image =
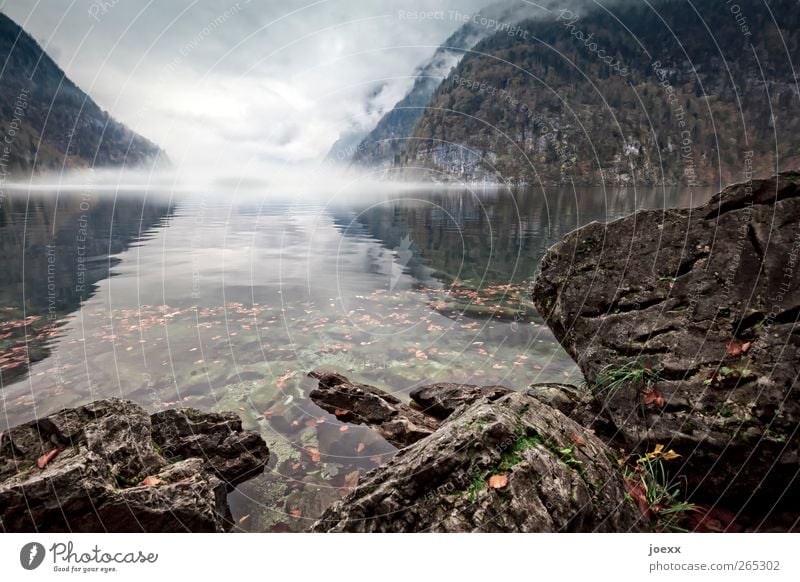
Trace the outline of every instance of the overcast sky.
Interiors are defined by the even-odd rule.
[[[383,109],[393,105],[411,85],[413,69],[461,24],[455,13],[472,14],[490,2],[486,0],[321,0],[314,2],[295,0],[39,0],[0,0],[0,8],[33,36],[80,87],[118,119],[165,148],[175,163],[208,166],[273,162],[301,163],[321,159],[342,131],[350,127],[372,127]],[[426,18],[413,18],[412,12],[441,11]]]

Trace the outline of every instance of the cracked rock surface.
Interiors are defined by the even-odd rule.
[[[224,532],[232,526],[227,494],[235,484],[261,473],[270,455],[266,444],[258,433],[242,430],[241,420],[233,413],[205,413],[192,409],[163,410],[151,416],[137,404],[119,399],[107,399],[59,412],[0,433],[0,531],[15,532],[179,532]]]
[[[689,477],[690,492],[708,490],[713,497],[766,508],[776,503],[797,503],[799,488],[795,480],[800,468],[800,389],[797,385],[800,352],[800,174],[786,173],[771,178],[730,186],[699,208],[642,211],[608,224],[593,223],[571,233],[547,252],[533,288],[533,301],[560,342],[578,364],[590,387],[602,386],[602,369],[636,361],[659,374],[654,384],[664,400],[646,403],[641,386],[628,382],[611,394],[603,394],[605,407],[630,448],[642,451],[660,442],[684,454],[682,473]]]
[[[457,409],[431,435],[400,451],[386,464],[368,473],[349,495],[329,508],[315,524],[312,532],[545,532],[638,531],[640,514],[625,496],[624,485],[612,452],[599,438],[564,415],[527,394],[511,393],[498,397],[489,390],[489,394]]]

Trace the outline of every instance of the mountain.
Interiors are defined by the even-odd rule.
[[[340,164],[349,161],[353,156],[362,140],[367,136],[368,132],[360,129],[352,129],[342,133],[335,143],[334,142],[324,160],[326,163],[336,163]]]
[[[0,139],[0,175],[23,176],[50,170],[58,171],[63,168],[119,166],[138,167],[155,163],[166,164],[166,156],[157,146],[113,119],[72,82],[31,36],[5,15],[0,12]]]
[[[742,0],[734,5],[711,0],[663,0],[654,4],[626,2],[609,9],[554,10],[549,20],[525,21],[523,35],[497,33],[479,43],[439,86],[394,163],[396,167],[423,167],[458,179],[526,182],[594,184],[666,184],[681,185],[729,183],[754,174],[771,175],[777,169],[800,167],[800,94],[792,63],[800,60],[800,13],[794,0]]]
[[[473,15],[463,15],[454,11],[446,12],[451,18],[467,19],[434,53],[429,60],[418,67],[413,74],[415,81],[408,93],[389,111],[379,121],[375,128],[367,134],[352,152],[351,160],[355,165],[373,168],[386,168],[397,162],[407,140],[441,82],[475,44],[500,29],[500,34],[514,34],[516,30],[515,23],[530,17],[539,6],[503,2],[488,7]]]

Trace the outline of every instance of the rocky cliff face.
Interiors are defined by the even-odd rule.
[[[167,164],[166,156],[157,146],[113,119],[71,81],[30,35],[4,15],[0,13],[0,57],[4,65],[0,76],[0,129],[2,133],[0,149],[0,176],[18,178],[45,171],[59,171],[63,168],[115,166],[137,167],[153,164]]]
[[[700,208],[640,212],[609,224],[593,223],[572,233],[547,252],[533,290],[535,304],[562,345],[578,363],[591,390],[602,400],[630,448],[644,452],[660,441],[686,453],[682,473],[688,477],[692,493],[747,511],[797,504],[800,492],[795,481],[800,463],[800,396],[796,387],[800,351],[800,174],[790,173],[729,187]]]
[[[550,21],[528,21],[521,36],[498,33],[479,43],[441,84],[398,157],[395,166],[432,169],[431,175],[453,179],[557,183],[713,185],[738,181],[752,173],[770,176],[776,168],[793,169],[800,165],[796,136],[800,127],[800,97],[791,64],[800,44],[800,14],[791,0],[738,3],[739,15],[732,13],[729,6],[708,0],[693,3],[692,10],[678,0],[664,0],[652,6],[630,2],[606,11],[553,10]]]

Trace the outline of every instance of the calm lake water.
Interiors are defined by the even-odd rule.
[[[328,198],[243,195],[215,192],[176,196],[95,192],[5,193],[0,200],[0,408],[0,430],[67,407],[110,396],[135,400],[151,410],[169,406],[192,406],[204,410],[234,410],[265,437],[272,454],[267,472],[230,495],[238,528],[251,531],[295,531],[307,528],[322,511],[357,482],[360,474],[390,459],[395,449],[366,428],[344,425],[309,401],[307,372],[316,368],[334,369],[355,380],[373,384],[402,397],[419,384],[449,381],[505,385],[519,390],[534,382],[581,382],[580,374],[531,307],[528,290],[542,254],[555,240],[584,223],[617,219],[638,209],[699,205],[711,194],[672,190],[457,190],[438,189]]]

